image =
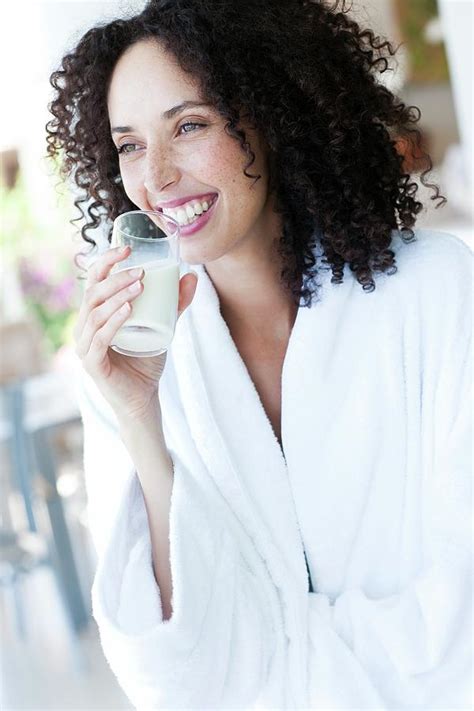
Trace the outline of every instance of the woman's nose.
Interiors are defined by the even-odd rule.
[[[178,180],[179,176],[179,170],[169,154],[162,150],[151,150],[147,149],[146,162],[144,181],[144,187],[150,198],[161,196],[164,188]]]

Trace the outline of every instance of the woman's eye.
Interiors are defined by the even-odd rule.
[[[179,127],[178,132],[189,133],[201,127],[205,127],[205,124],[194,122],[186,122]],[[124,143],[117,148],[118,154],[130,154],[136,152],[137,146],[139,144],[129,143]]]
[[[194,122],[186,122],[180,126],[179,130],[184,129],[187,127],[204,127],[204,124],[202,124]],[[190,129],[192,130],[185,130],[184,133],[194,132],[194,128]]]
[[[137,144],[129,143],[125,143],[118,147],[118,150],[117,148],[119,154],[130,153],[134,152],[134,148],[135,149]]]

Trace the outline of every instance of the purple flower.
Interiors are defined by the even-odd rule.
[[[19,263],[19,273],[20,281],[23,293],[35,303],[42,306],[52,313],[58,313],[69,310],[73,305],[74,290],[75,284],[74,279],[70,276],[63,277],[59,279],[54,275],[50,269],[42,265],[38,266],[30,259],[23,258]]]
[[[49,294],[47,303],[49,308],[55,313],[67,310],[71,308],[75,284],[72,278],[68,277],[56,286],[54,286]]]

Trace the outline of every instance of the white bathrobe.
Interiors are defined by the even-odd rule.
[[[252,381],[220,313],[217,294],[203,265],[192,265],[200,276],[194,300],[179,320],[160,386],[164,433],[174,467],[170,520],[170,557],[173,585],[172,618],[163,622],[159,590],[153,574],[149,529],[140,483],[129,454],[117,434],[116,419],[90,377],[81,371],[78,389],[84,425],[84,460],[91,532],[97,548],[98,566],[92,591],[93,609],[105,654],[123,689],[137,709],[463,709],[471,707],[471,615],[470,564],[472,555],[470,437],[472,252],[460,239],[445,233],[416,229],[417,241],[406,245],[396,230],[392,237],[399,272],[376,275],[376,290],[366,293],[346,266],[343,285],[332,284],[330,271],[319,271],[320,297],[310,309],[301,307],[292,331],[282,371],[282,451]]]

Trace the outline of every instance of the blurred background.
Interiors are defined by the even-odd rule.
[[[82,294],[73,257],[86,245],[68,221],[76,215],[70,196],[45,158],[45,127],[50,92],[48,77],[66,50],[93,24],[141,9],[143,1],[114,2],[37,0],[2,7],[0,55],[3,107],[0,117],[0,201],[1,232],[0,277],[0,616],[0,707],[6,711],[17,709],[131,709],[102,656],[96,627],[90,615],[90,595],[95,559],[88,532],[82,462],[82,432],[74,385],[74,374],[78,365],[72,341],[72,330]],[[471,0],[354,0],[352,13],[356,19],[400,47],[384,82],[404,101],[421,109],[420,127],[426,147],[434,162],[432,177],[449,201],[441,210],[428,204],[416,226],[445,230],[473,246],[472,36],[473,6]],[[407,166],[419,174],[420,166],[409,144],[399,141]],[[418,199],[430,201],[431,193],[420,184]],[[95,239],[105,248],[106,239],[99,231]]]

